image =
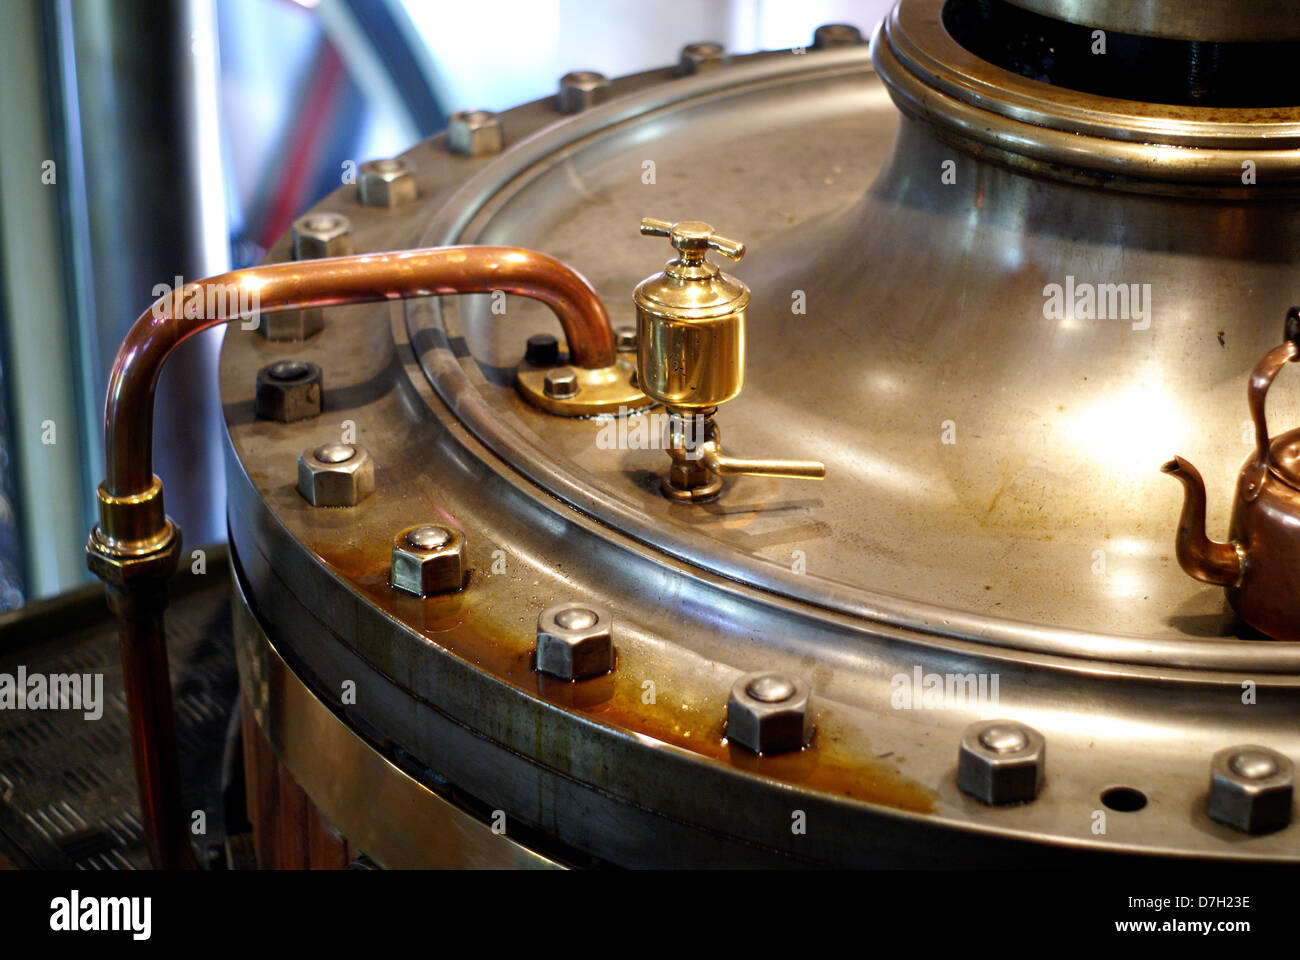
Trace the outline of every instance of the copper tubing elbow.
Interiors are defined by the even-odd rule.
[[[106,478],[99,489],[100,523],[91,539],[94,550],[117,555],[140,555],[164,547],[170,535],[162,509],[161,486],[152,474],[152,437],[154,394],[161,367],[173,348],[188,338],[218,324],[237,318],[239,297],[227,296],[232,289],[246,292],[260,315],[312,307],[464,293],[502,291],[539,300],[554,310],[564,330],[575,365],[586,368],[607,367],[615,362],[615,345],[606,310],[597,293],[579,273],[554,257],[528,249],[497,246],[455,246],[282,263],[236,271],[192,283],[162,298],[140,316],[124,340],[111,373],[105,411]],[[211,315],[195,305],[217,304]]]

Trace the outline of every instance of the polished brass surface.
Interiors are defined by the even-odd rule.
[[[572,368],[576,379],[576,392],[568,396],[552,396],[546,389],[547,368],[535,367],[521,364],[516,374],[516,384],[521,395],[533,405],[552,414],[571,417],[581,417],[605,414],[625,414],[650,407],[654,402],[636,386],[634,367],[621,362],[616,362],[607,366],[598,368]]]
[[[722,491],[721,477],[742,475],[816,479],[825,477],[825,467],[820,462],[738,458],[722,452],[720,433],[713,418],[718,405],[735,398],[743,388],[745,364],[745,311],[751,296],[746,284],[722,272],[705,257],[710,249],[739,262],[745,254],[745,244],[717,235],[709,224],[698,221],[669,222],[647,218],[640,225],[641,235],[668,238],[679,256],[666,264],[665,270],[642,281],[632,292],[637,314],[638,383],[650,398],[666,405],[670,419],[668,453],[673,462],[660,487],[673,500],[708,502]]]
[[[1166,464],[1162,470],[1184,483],[1186,498],[1176,537],[1176,550],[1180,564],[1189,575],[1208,583],[1228,587],[1228,599],[1244,620],[1268,636],[1287,641],[1300,641],[1300,491],[1294,471],[1294,451],[1300,438],[1300,430],[1293,430],[1271,442],[1265,414],[1266,396],[1279,371],[1300,356],[1296,319],[1299,314],[1294,308],[1288,316],[1287,339],[1264,356],[1256,366],[1249,380],[1248,401],[1254,429],[1255,449],[1241,469],[1228,543],[1212,541],[1205,532],[1205,487],[1199,472],[1181,457]]]

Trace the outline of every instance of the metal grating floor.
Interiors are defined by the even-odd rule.
[[[97,585],[28,607],[0,619],[0,674],[16,675],[21,664],[29,674],[103,673],[103,715],[95,720],[86,719],[81,711],[0,709],[0,853],[18,867],[101,870],[146,868],[150,865],[142,837],[115,625]],[[194,839],[200,861],[219,866],[224,830],[222,803],[222,763],[227,730],[238,687],[230,624],[230,582],[223,550],[208,550],[207,574],[180,573],[174,583],[166,623],[186,809],[205,812],[207,833]]]

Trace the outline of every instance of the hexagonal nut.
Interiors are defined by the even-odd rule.
[[[865,40],[859,28],[853,25],[840,23],[822,24],[815,29],[813,39],[813,47],[818,50],[865,44]]]
[[[963,733],[959,752],[958,785],[962,791],[989,805],[1033,801],[1040,791],[1045,777],[1045,741],[1042,735],[1031,728],[1011,720],[990,720],[970,724]]]
[[[481,156],[499,153],[503,149],[504,141],[502,122],[498,114],[485,110],[465,110],[453,113],[449,119],[447,135],[448,146],[452,152],[466,156]]]
[[[282,360],[265,366],[258,371],[256,381],[255,412],[258,418],[288,423],[319,416],[322,405],[322,372],[319,366],[304,361]]]
[[[360,446],[340,443],[327,443],[301,454],[298,461],[298,492],[315,507],[353,507],[373,492],[375,486],[374,465],[367,451]]]
[[[809,685],[801,679],[770,671],[761,671],[743,675],[733,684],[727,707],[727,739],[760,754],[775,754],[802,749],[810,741],[813,731]]]
[[[323,315],[320,308],[305,308],[258,315],[257,332],[267,340],[279,342],[301,342],[320,332],[324,328]]]
[[[725,48],[722,44],[714,42],[698,42],[689,44],[682,48],[677,71],[678,75],[690,75],[708,70],[720,68],[726,64]]]
[[[575,680],[606,674],[614,668],[615,656],[612,634],[612,615],[604,607],[586,602],[567,602],[550,607],[540,613],[537,630],[536,670],[565,680]]]
[[[392,548],[390,584],[396,589],[422,597],[459,591],[463,589],[465,580],[464,537],[461,532],[439,524],[420,524],[402,530],[395,536]]]
[[[610,92],[610,83],[606,75],[593,71],[582,70],[568,73],[561,78],[557,103],[561,112],[568,114],[576,114],[607,100]]]
[[[1212,761],[1208,813],[1211,818],[1245,832],[1255,834],[1281,829],[1289,824],[1292,814],[1295,775],[1293,762],[1282,754],[1264,746],[1244,745],[1225,749],[1215,754]]]
[[[389,208],[413,201],[418,197],[418,189],[414,175],[409,166],[403,159],[394,158],[369,161],[361,164],[357,185],[359,202],[364,205]]]
[[[353,245],[350,220],[341,214],[330,212],[307,213],[294,221],[292,228],[294,259],[299,260],[314,259],[349,255],[353,253]]]

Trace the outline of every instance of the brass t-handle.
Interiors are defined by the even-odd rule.
[[[716,235],[711,225],[698,221],[683,221],[675,223],[644,217],[639,228],[642,235],[668,238],[675,249],[682,254],[684,260],[703,261],[707,250],[712,249],[737,262],[742,259],[746,251],[745,243]]]
[[[668,452],[673,463],[661,486],[667,497],[699,503],[716,497],[722,490],[722,477],[742,474],[821,480],[826,467],[817,461],[738,458],[724,453],[715,416],[718,405],[737,396],[744,380],[745,314],[751,295],[745,283],[721,271],[705,257],[710,249],[739,261],[747,250],[742,242],[717,235],[711,225],[698,221],[668,222],[645,218],[640,223],[642,235],[668,238],[679,255],[661,273],[645,279],[633,292],[638,321],[638,384],[647,396],[665,405],[670,416]]]

